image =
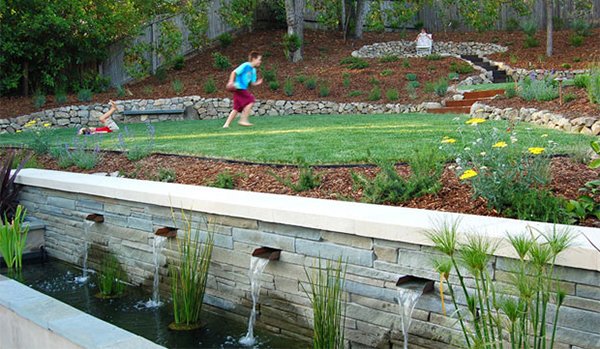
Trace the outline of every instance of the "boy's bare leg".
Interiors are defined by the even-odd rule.
[[[237,116],[238,112],[237,110],[233,109],[230,113],[224,125],[223,124],[223,128],[228,128],[231,123],[235,118]]]
[[[105,113],[101,116],[99,118],[99,122],[100,120],[103,124],[115,111],[116,113],[117,109],[116,103],[111,100],[110,99],[109,103],[111,106],[111,108]]]
[[[252,110],[254,103],[250,103],[252,104],[249,104],[243,109],[242,114],[238,123],[239,125],[246,126],[251,126],[254,125],[250,123],[248,119],[249,119],[249,115]]]

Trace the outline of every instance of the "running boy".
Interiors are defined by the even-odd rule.
[[[253,106],[255,102],[255,98],[248,90],[248,86],[257,86],[262,83],[262,79],[257,79],[256,68],[260,66],[262,57],[258,52],[253,51],[249,55],[249,60],[241,65],[231,72],[227,85],[227,90],[233,91],[233,109],[229,115],[223,127],[224,128],[228,128],[232,121],[234,120],[238,113],[242,113],[238,124],[244,126],[252,126],[248,119]]]
[[[117,111],[117,107],[114,101],[110,100],[109,102],[112,107],[106,113],[99,117],[100,122],[104,125],[103,127],[93,128],[95,127],[83,128],[79,130],[78,134],[87,134],[106,133],[110,133],[114,131],[118,131],[119,129],[118,125],[114,121],[111,117],[114,112]]]

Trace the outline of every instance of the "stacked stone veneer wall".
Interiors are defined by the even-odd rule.
[[[448,55],[458,57],[462,55],[488,55],[493,53],[504,52],[508,50],[507,47],[491,43],[467,42],[440,42],[436,41],[434,36],[434,42],[432,46],[432,54]],[[376,58],[388,55],[396,55],[402,57],[419,57],[416,53],[416,45],[414,41],[390,41],[366,45],[357,50],[352,52],[352,56],[366,58]]]
[[[231,110],[232,104],[231,99],[207,98],[196,96],[188,96],[165,99],[149,100],[126,100],[117,102],[118,111],[113,118],[118,122],[132,122],[177,120],[190,119],[208,119],[225,118]],[[415,112],[420,112],[426,110],[426,104],[412,105],[395,104],[343,103],[324,101],[259,100],[255,105],[254,110],[255,115],[264,116],[327,114],[393,114]],[[109,106],[105,104],[94,104],[90,105],[70,106],[56,108],[8,119],[0,119],[0,133],[21,131],[24,125],[31,120],[38,120],[42,123],[49,123],[51,127],[70,127],[95,126],[99,125],[98,117],[108,111]],[[172,110],[174,109],[188,109],[182,114],[163,114],[126,116],[121,113],[125,110]]]
[[[470,114],[473,117],[479,117],[494,120],[504,120],[528,122],[539,125],[563,131],[588,135],[600,135],[600,120],[596,117],[585,116],[572,119],[567,118],[560,114],[553,113],[546,110],[538,110],[534,108],[500,108],[488,105],[478,102],[471,107]]]
[[[407,274],[438,280],[431,266],[431,260],[436,254],[432,248],[424,245],[356,235],[327,230],[288,225],[253,219],[194,212],[193,220],[201,225],[206,219],[213,224],[211,229],[216,235],[206,299],[207,304],[230,311],[231,316],[246,320],[251,304],[249,290],[248,269],[251,253],[256,247],[265,246],[282,249],[280,261],[269,262],[263,277],[258,327],[273,332],[311,340],[311,308],[302,286],[306,282],[305,267],[313,266],[318,256],[335,259],[341,255],[348,260],[346,288],[348,292],[346,335],[350,348],[401,348],[401,336],[395,284],[400,275]],[[102,248],[112,250],[123,264],[133,284],[151,285],[153,272],[152,257],[153,231],[160,227],[173,225],[170,208],[144,203],[146,194],[140,193],[138,202],[128,201],[26,185],[19,198],[32,215],[46,222],[46,247],[51,256],[80,265],[84,235],[82,226],[84,217],[90,213],[104,213],[105,222],[92,227],[89,234],[93,249]],[[600,271],[560,267],[561,285],[568,295],[561,313],[556,349],[600,348]],[[414,312],[410,335],[411,348],[452,348],[461,346],[461,337],[456,320],[442,314],[440,302],[436,292],[421,297]],[[494,257],[491,271],[498,288],[504,287],[513,267],[510,258]],[[167,260],[176,257],[176,241],[170,241],[161,257],[162,292],[168,294]],[[332,207],[331,227],[339,223]],[[448,297],[446,302],[447,314],[454,313]],[[98,262],[91,253],[90,265],[95,268]],[[411,232],[398,230],[398,239]],[[206,228],[202,228],[201,238],[206,237]],[[230,195],[225,190],[221,196]],[[264,200],[274,200],[271,195]],[[300,216],[302,204],[298,204]]]

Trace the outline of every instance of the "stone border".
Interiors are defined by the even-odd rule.
[[[438,54],[448,56],[473,55],[485,55],[508,51],[507,47],[491,43],[469,42],[439,42],[434,40],[432,48],[432,54]],[[416,55],[415,41],[409,41],[404,40],[400,41],[393,41],[377,43],[370,45],[366,45],[357,50],[352,52],[352,56],[364,58],[377,58],[388,55],[396,55],[400,57],[421,57],[424,55]]]
[[[224,118],[230,113],[232,100],[228,98],[205,98],[198,96],[187,96],[155,100],[149,99],[138,99],[117,101],[118,111],[113,118],[118,122],[134,122],[194,119],[209,119]],[[254,109],[254,115],[261,116],[303,115],[328,114],[387,114],[418,113],[426,110],[428,103],[422,103],[418,105],[390,104],[376,104],[357,102],[304,101],[274,100],[257,100]],[[40,124],[50,123],[49,127],[66,127],[99,126],[98,117],[110,109],[108,104],[94,104],[90,105],[66,106],[47,110],[8,119],[0,119],[0,133],[13,133],[19,130],[24,130],[24,125],[31,120],[38,120]],[[171,110],[174,109],[186,109],[186,113],[179,115],[160,114],[156,115],[141,115],[124,117],[121,113],[126,110]]]
[[[18,174],[17,183],[24,185],[57,190],[167,207],[179,207],[189,210],[208,213],[337,232],[356,236],[431,246],[427,233],[443,222],[461,221],[460,229],[465,232],[477,232],[501,243],[494,255],[512,258],[516,257],[506,241],[506,234],[521,234],[532,228],[542,232],[552,231],[556,227],[578,233],[573,247],[566,251],[557,262],[558,265],[600,271],[600,255],[580,233],[585,233],[594,244],[600,247],[600,229],[586,227],[555,225],[546,223],[407,208],[271,194],[239,191],[188,185],[99,176],[37,169],[24,169]]]
[[[129,332],[85,313],[13,280],[0,275],[0,318],[5,318],[2,313],[11,319],[11,321],[4,321],[0,329],[0,347],[24,347],[93,348],[144,348],[155,349],[164,348],[144,338]]]
[[[589,116],[572,119],[567,118],[560,114],[556,114],[546,110],[540,110],[533,108],[522,108],[518,109],[512,108],[501,108],[487,105],[481,102],[477,102],[471,106],[470,117],[478,117],[493,120],[500,120],[523,121],[563,131],[588,135],[600,135],[600,120]]]

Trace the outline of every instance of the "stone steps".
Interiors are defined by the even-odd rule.
[[[433,108],[427,109],[427,113],[442,114],[470,114],[471,106],[477,102],[482,101],[489,100],[493,97],[497,95],[504,94],[506,90],[499,89],[494,90],[466,92],[463,94],[464,100],[450,100],[445,102],[445,106],[441,108]]]
[[[445,106],[448,107],[463,107],[468,106],[468,107],[472,106],[475,102],[487,100],[489,100],[492,98],[475,98],[473,99],[453,100],[446,101]]]
[[[460,57],[470,62],[473,64],[482,68],[488,72],[492,72],[492,80],[494,83],[507,82],[507,75],[505,70],[501,69],[496,65],[489,62],[484,61],[482,57],[471,55],[463,55]]]

